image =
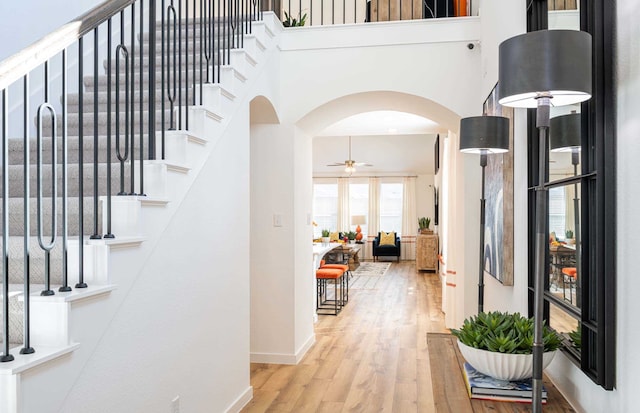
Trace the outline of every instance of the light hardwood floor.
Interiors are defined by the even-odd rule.
[[[441,285],[437,273],[416,272],[414,262],[393,263],[374,290],[351,290],[349,303],[338,316],[320,316],[315,328],[316,343],[297,366],[260,364],[251,364],[251,384],[254,390],[253,399],[242,412],[401,412],[434,412],[431,378],[426,342],[426,332],[449,332],[444,326],[444,316],[441,310]]]

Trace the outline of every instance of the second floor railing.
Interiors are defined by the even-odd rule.
[[[303,25],[308,26],[361,23],[387,21],[471,16],[474,12],[472,0],[274,0],[268,4],[280,17],[285,26]]]

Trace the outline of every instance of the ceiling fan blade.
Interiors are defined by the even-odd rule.
[[[327,164],[326,166],[344,166],[347,164],[343,163],[335,163],[331,164]]]
[[[357,162],[353,164],[355,165],[353,166],[373,166],[373,165],[368,163],[362,162]]]

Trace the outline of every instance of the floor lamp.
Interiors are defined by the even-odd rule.
[[[535,222],[536,226],[534,280],[534,325],[533,358],[533,413],[542,412],[542,361],[544,348],[543,339],[543,308],[544,280],[546,272],[546,251],[548,240],[546,232],[548,193],[546,183],[547,136],[550,120],[550,106],[561,106],[583,102],[591,98],[592,83],[591,78],[592,56],[592,47],[591,36],[587,32],[564,30],[543,30],[527,33],[506,40],[499,45],[499,82],[498,95],[499,103],[504,106],[527,108],[537,108],[536,117],[536,124],[539,134],[539,170],[538,181],[535,187]]]
[[[487,165],[487,155],[507,152],[509,149],[509,121],[507,118],[498,116],[480,116],[460,119],[460,151],[464,153],[469,153],[480,154],[480,165],[482,169],[480,209],[480,242],[478,290],[478,313],[483,312],[484,292],[484,251],[485,229],[485,169]]]
[[[550,120],[550,128],[549,132],[550,148],[550,152],[570,152],[574,176],[578,176],[578,164],[580,163],[581,137],[581,115],[576,113],[569,114],[555,117]],[[574,196],[573,200],[574,216],[574,231],[576,255],[576,268],[578,271],[576,278],[576,302],[579,308],[581,303],[579,276],[581,267],[581,258],[580,245],[581,241],[579,200],[578,193],[578,183],[574,184]]]

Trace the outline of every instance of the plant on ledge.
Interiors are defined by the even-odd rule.
[[[306,13],[301,17],[298,19],[294,18],[292,19],[290,15],[285,11],[284,13],[285,15],[285,19],[283,22],[283,26],[286,27],[299,27],[304,26],[306,21],[307,15]]]
[[[521,380],[531,377],[532,373],[533,359],[532,349],[533,345],[534,329],[533,318],[527,318],[517,313],[516,314],[497,312],[481,313],[464,321],[463,326],[458,330],[452,328],[452,334],[458,338],[458,346],[466,361],[477,370],[489,376],[502,380]],[[547,326],[544,326],[543,333],[544,350],[542,364],[543,369],[551,362],[562,341],[561,336]]]
[[[532,354],[534,327],[533,318],[527,318],[518,313],[504,313],[496,311],[487,313],[482,313],[465,320],[461,328],[451,330],[452,334],[458,338],[462,343],[470,347],[489,351],[503,353]],[[544,352],[556,351],[561,345],[563,338],[545,324],[543,334]]]
[[[330,230],[326,229],[322,229],[322,237],[330,237]]]

